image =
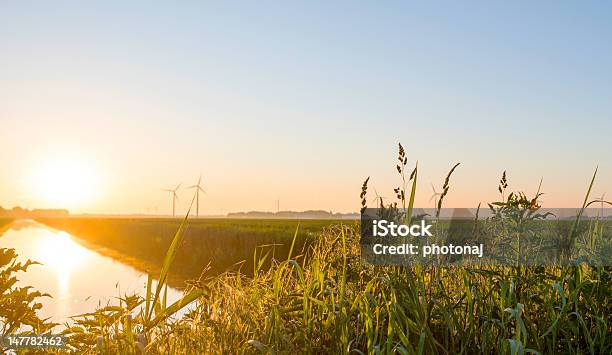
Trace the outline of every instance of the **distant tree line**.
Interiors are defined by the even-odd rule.
[[[17,206],[10,209],[6,209],[0,206],[0,217],[21,218],[31,218],[54,217],[65,217],[69,215],[69,211],[64,209],[34,209],[30,210]]]
[[[358,219],[360,214],[354,213],[334,213],[330,211],[320,210],[308,210],[306,211],[288,211],[270,212],[260,211],[238,212],[227,213],[227,217],[234,218],[272,218],[295,219]]]

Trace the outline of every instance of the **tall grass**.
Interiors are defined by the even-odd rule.
[[[179,352],[198,353],[245,352],[278,353],[406,353],[411,354],[500,353],[583,353],[602,354],[611,351],[610,318],[610,275],[609,271],[581,266],[578,278],[570,267],[525,268],[522,279],[523,287],[519,288],[514,274],[504,267],[468,268],[412,268],[371,266],[362,264],[358,256],[358,226],[337,226],[322,233],[306,263],[299,263],[300,255],[278,263],[273,268],[252,278],[229,273],[209,281],[206,290],[198,305],[185,319],[170,326],[166,337],[151,345],[151,350],[160,353]]]

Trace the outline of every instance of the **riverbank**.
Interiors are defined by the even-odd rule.
[[[255,253],[270,253],[271,257],[278,255],[287,255],[293,237],[297,230],[295,250],[301,250],[312,236],[328,226],[339,222],[334,220],[285,220],[273,219],[265,220],[243,219],[193,219],[187,224],[183,241],[171,270],[173,286],[179,286],[186,280],[199,278],[204,270],[208,270],[209,275],[219,274],[231,268],[238,269],[247,274],[251,274],[254,268],[253,259]],[[181,222],[181,219],[165,218],[125,218],[69,217],[67,218],[39,218],[38,222],[53,228],[65,231],[78,238],[80,243],[86,243],[87,247],[131,265],[140,270],[159,273],[164,257]],[[269,266],[270,257],[266,262],[265,267]]]
[[[0,236],[1,236],[3,232],[7,230],[10,226],[14,219],[10,218],[0,218]]]

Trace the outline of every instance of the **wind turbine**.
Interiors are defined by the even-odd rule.
[[[382,209],[384,206],[384,200],[387,197],[379,195],[376,189],[374,187],[374,192],[375,196],[372,200],[372,202],[376,202],[378,207],[378,204]]]
[[[172,194],[172,215],[174,218],[175,214],[175,206],[177,199],[178,201],[177,191],[180,187],[182,184],[183,183],[179,183],[174,189],[161,189],[164,191],[171,192]]]
[[[431,184],[431,186],[433,193],[429,200],[430,203],[433,199],[434,201],[434,212],[437,207],[438,200],[437,200],[441,193],[437,192],[433,184]]]
[[[199,192],[202,191],[203,193],[207,193],[205,191],[200,184],[201,182],[201,176],[200,176],[196,185],[193,185],[187,188],[195,188],[196,190],[196,218],[199,214]]]
[[[601,208],[601,215],[602,219],[604,217],[603,212],[604,214],[604,202],[605,194],[604,192],[600,198]]]

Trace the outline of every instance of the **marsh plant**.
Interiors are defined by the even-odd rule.
[[[14,249],[8,249],[0,248],[0,336],[11,334],[27,329],[40,334],[45,332],[52,328],[55,324],[44,319],[39,318],[36,311],[42,308],[42,304],[38,302],[40,298],[51,296],[32,289],[29,287],[19,287],[15,286],[18,280],[18,274],[27,271],[30,266],[38,264],[29,260],[25,262],[18,262],[16,253]]]

